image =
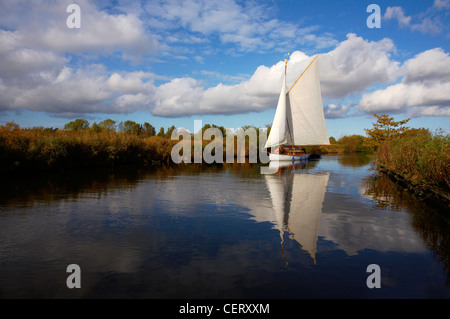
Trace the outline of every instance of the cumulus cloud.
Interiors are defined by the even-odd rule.
[[[69,29],[65,23],[70,13],[66,12],[67,5],[71,2],[60,1],[54,2],[39,0],[30,2],[6,0],[0,3],[0,12],[1,28],[15,30],[10,37],[14,42],[18,43],[23,47],[32,47],[37,50],[50,50],[56,53],[78,53],[93,52],[101,54],[110,54],[118,50],[122,51],[125,57],[139,56],[151,52],[156,48],[157,44],[146,32],[144,23],[136,16],[132,14],[109,14],[104,11],[100,11],[88,0],[77,1],[81,11],[81,28]]]
[[[392,40],[369,41],[350,33],[344,41],[335,44],[332,35],[315,35],[316,27],[302,28],[291,23],[279,21],[264,14],[266,8],[252,2],[242,5],[232,0],[218,1],[168,1],[151,2],[118,14],[111,14],[101,10],[84,0],[78,1],[83,13],[81,30],[69,29],[65,26],[67,15],[64,2],[52,3],[42,0],[30,3],[6,0],[0,4],[0,111],[23,109],[47,112],[57,115],[100,113],[127,113],[144,109],[158,116],[172,117],[211,114],[233,114],[264,111],[275,107],[284,71],[284,61],[258,67],[250,74],[227,75],[207,70],[199,71],[199,75],[213,77],[217,85],[213,86],[191,76],[168,78],[150,72],[109,70],[95,57],[119,53],[124,59],[141,57],[157,46],[145,27],[151,25],[160,30],[181,30],[160,43],[168,47],[168,43],[193,42],[200,44],[208,41],[208,37],[217,37],[224,43],[231,43],[240,50],[259,50],[263,47],[271,48],[278,41],[293,39],[325,48],[334,42],[333,49],[319,55],[319,69],[326,116],[332,118],[348,116],[357,111],[370,112],[408,112],[414,116],[433,115],[448,116],[450,101],[450,55],[441,49],[428,50],[401,64],[393,59],[396,49]],[[300,51],[294,51],[289,58],[287,84],[288,89],[314,57]],[[398,20],[406,26],[411,26],[411,21],[398,6],[386,11],[385,17]],[[437,9],[446,10],[447,1],[441,0],[434,3]],[[357,97],[364,92],[359,102],[346,105],[343,101]],[[193,59],[201,64],[206,60],[194,51]],[[86,64],[71,63],[75,56]],[[151,19],[145,22],[141,19],[144,14]],[[179,49],[180,59],[188,59]],[[374,91],[370,91],[383,85],[387,87]]]
[[[148,35],[141,20],[131,14],[121,14],[113,15],[99,10],[88,1],[84,0],[78,1],[82,16],[81,29],[69,29],[66,24],[66,19],[70,13],[66,12],[67,3],[63,1],[53,2],[40,0],[31,2],[6,0],[0,3],[0,93],[2,97],[0,104],[0,110],[24,109],[62,114],[101,112],[130,112],[129,104],[124,102],[135,99],[129,95],[149,94],[152,81],[147,84],[142,81],[153,78],[152,74],[141,72],[133,72],[123,75],[116,73],[110,75],[101,64],[96,64],[92,54],[109,55],[119,51],[125,59],[138,59],[151,51],[156,44]],[[68,66],[73,54],[87,54],[89,63],[77,68]]]
[[[324,105],[324,111],[325,117],[330,119],[346,117],[349,113],[350,109],[350,105],[345,105],[339,104],[337,105],[335,104]]]
[[[387,88],[364,94],[361,99],[358,106],[362,110],[368,112],[405,112],[415,116],[425,115],[444,116],[450,115],[450,56],[441,49],[437,48],[420,53],[413,58],[405,62],[402,67],[403,77],[400,83],[388,86]]]
[[[204,114],[231,114],[263,111],[275,107],[284,71],[284,60],[272,66],[259,66],[250,78],[235,85],[225,85],[221,84],[211,88],[206,88],[203,83],[192,78],[180,78],[156,88],[155,103],[149,108],[154,115],[169,116]],[[347,39],[330,52],[319,55],[319,70],[321,81],[322,92],[325,98],[343,98],[351,94],[356,94],[375,83],[389,83],[395,80],[399,75],[400,70],[399,63],[390,59],[390,53],[395,47],[390,39],[384,39],[377,42],[370,42],[350,33]],[[313,58],[300,51],[295,51],[290,57],[288,65],[287,88],[291,86]],[[347,114],[349,107],[341,106],[338,110],[330,106],[326,114],[331,117]]]
[[[342,98],[349,94],[360,92],[371,85],[377,83],[388,83],[394,81],[399,75],[399,63],[391,59],[391,54],[395,49],[392,40],[386,38],[376,42],[371,42],[364,39],[353,34],[348,34],[346,40],[342,42],[333,50],[320,56],[320,64],[319,64],[321,80],[322,92],[326,97],[335,98]]]

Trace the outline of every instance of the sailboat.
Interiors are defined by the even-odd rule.
[[[286,92],[286,83],[287,59],[285,61],[285,69],[283,81],[271,130],[265,145],[265,149],[271,148],[269,155],[270,161],[288,161],[305,160],[310,158],[310,154],[305,151],[304,147],[309,146],[316,146],[329,145],[329,140],[325,120],[323,108],[318,70],[318,54],[315,57],[295,82],[290,89]]]

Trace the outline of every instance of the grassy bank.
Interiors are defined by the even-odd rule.
[[[148,137],[106,130],[98,132],[90,130],[55,130],[42,128],[22,129],[10,122],[7,126],[0,126],[0,171],[5,172],[39,170],[66,169],[92,167],[113,167],[132,164],[137,165],[144,165],[154,163],[169,163],[172,146],[175,142],[167,138],[156,136]]]
[[[450,190],[450,136],[442,134],[433,134],[423,128],[419,130],[409,130],[381,144],[377,152],[377,163],[379,167],[390,173],[395,175],[417,193],[420,195],[425,192],[430,191],[449,194]]]

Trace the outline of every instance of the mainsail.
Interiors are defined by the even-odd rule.
[[[319,145],[329,145],[329,141],[323,109],[318,68],[318,54],[289,90],[286,94],[285,89],[286,73],[285,73],[275,115],[270,134],[266,143],[265,148],[274,147],[285,144],[298,146]]]

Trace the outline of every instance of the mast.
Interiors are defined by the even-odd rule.
[[[292,146],[294,149],[293,139],[293,135],[289,123],[287,116],[286,119],[287,130],[290,136],[291,144],[292,142]],[[287,67],[287,59],[286,57],[285,64],[285,77],[286,79]],[[290,53],[288,53],[288,58],[290,55]],[[289,93],[286,93],[286,97],[287,95]],[[281,147],[280,150],[281,152]]]

